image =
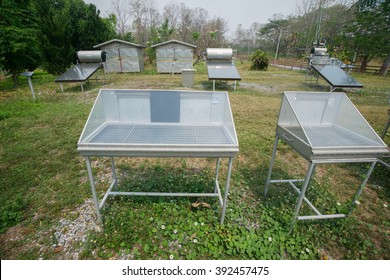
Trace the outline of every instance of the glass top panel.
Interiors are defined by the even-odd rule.
[[[345,73],[339,66],[333,65],[313,65],[312,67],[330,84],[335,87],[362,87],[363,85],[352,77]]]
[[[100,68],[102,64],[100,63],[80,63],[68,70],[55,80],[55,82],[80,82],[85,81]]]
[[[343,93],[297,92],[284,92],[281,109],[279,116],[278,124],[288,130],[299,138],[309,143],[310,147],[369,147],[384,146],[383,142],[352,103],[348,97]]]
[[[118,131],[127,135],[126,141],[119,137],[117,143],[130,143],[134,144],[148,143],[162,142],[160,144],[174,143],[193,144],[212,144],[216,141],[220,144],[238,144],[227,92],[187,91],[134,90],[101,89],[93,107],[79,142],[96,143],[97,139],[106,139],[105,137],[95,138],[100,134],[104,135],[108,131]],[[230,141],[224,140],[226,135]],[[183,140],[180,136],[187,137]],[[188,140],[188,143],[183,143]]]

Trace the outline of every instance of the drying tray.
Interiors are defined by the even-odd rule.
[[[187,157],[235,157],[239,151],[237,138],[227,92],[184,91],[133,90],[102,89],[96,100],[78,143],[78,150],[82,156],[106,156]]]
[[[233,156],[239,151],[223,125],[186,125],[164,124],[124,124],[106,123],[88,138],[83,144],[79,144],[79,150],[81,154],[86,155],[113,156],[145,156],[168,157],[172,156],[179,157],[183,156],[194,157],[224,157]]]
[[[283,98],[276,131],[277,136],[288,144],[295,150],[307,159],[314,160],[332,159],[336,161],[353,159],[358,160],[369,158],[374,159],[379,158],[388,153],[388,148],[344,93],[327,92],[284,92]]]
[[[317,126],[305,127],[305,131],[311,140],[309,141],[306,136],[301,127],[283,127],[278,125],[276,131],[277,135],[287,143],[305,158],[313,160],[326,159],[331,159],[336,160],[347,159],[376,158],[381,157],[388,152],[387,146],[378,146],[369,139],[340,127],[336,126]]]

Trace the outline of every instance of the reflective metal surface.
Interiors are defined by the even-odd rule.
[[[277,135],[303,156],[308,159],[332,159],[375,158],[382,156],[388,152],[386,145],[384,143],[344,93],[336,92],[329,93],[319,92],[285,92],[283,96],[277,127]]]
[[[207,66],[208,76],[209,80],[241,80],[241,78],[233,62],[229,61],[228,62],[222,61],[218,62],[215,61],[211,62],[207,62]]]
[[[68,70],[55,80],[55,82],[83,82],[89,79],[102,65],[101,63],[80,63]]]
[[[358,88],[363,87],[363,85],[352,77],[345,73],[339,66],[333,65],[312,65],[312,68],[323,78],[333,87],[353,87]]]

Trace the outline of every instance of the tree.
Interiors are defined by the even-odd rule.
[[[375,57],[385,58],[379,74],[386,76],[390,62],[390,20],[389,16],[390,12],[390,0],[385,0],[383,1],[377,1],[366,6],[357,6],[356,14],[356,20],[350,23],[346,29],[344,42],[346,42],[357,54],[361,61],[361,72],[365,72],[366,67],[370,60]]]
[[[59,74],[65,71],[71,64],[76,62],[76,51],[81,50],[88,50],[92,49],[94,45],[105,41],[115,36],[115,32],[111,23],[100,18],[100,13],[93,4],[86,4],[81,0],[58,0],[54,1],[48,0],[34,0],[38,23],[41,31],[40,41],[42,42],[43,60],[42,65],[44,69],[53,74]]]
[[[383,2],[383,0],[358,0],[357,2],[352,5],[354,6],[360,11],[364,10],[368,8],[372,7],[377,4]]]
[[[17,84],[19,74],[26,69],[31,70],[35,69],[39,65],[41,54],[40,46],[37,34],[39,33],[39,29],[34,19],[35,18],[30,1],[26,0],[13,1],[9,0],[2,0],[0,4],[0,68],[4,69],[7,73],[12,74],[13,79],[15,84]]]
[[[283,38],[283,33],[286,34],[286,29],[288,25],[289,21],[279,14],[280,15],[274,15],[272,19],[269,20],[269,23],[265,24],[260,30],[259,34],[262,36],[266,37],[275,47],[275,58],[274,63],[275,63],[279,52],[285,45],[286,47],[286,41],[284,36]]]
[[[43,56],[42,66],[47,72],[54,74],[59,74],[65,71],[71,64],[75,57],[75,50],[72,46],[72,24],[71,19],[69,16],[70,13],[68,4],[66,0],[59,0],[54,2],[50,0],[35,0],[35,6],[37,13],[37,20],[41,31],[40,36],[40,40],[42,44]]]
[[[119,37],[119,38],[124,39],[127,33],[131,32],[130,20],[132,15],[130,3],[130,0],[111,0],[111,4],[113,8],[112,14],[115,15],[116,19],[116,31]]]

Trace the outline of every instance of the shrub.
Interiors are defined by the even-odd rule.
[[[263,52],[259,50],[256,50],[254,54],[252,56],[250,60],[251,60],[252,64],[250,69],[253,70],[267,70],[269,63],[269,59],[266,53]]]

